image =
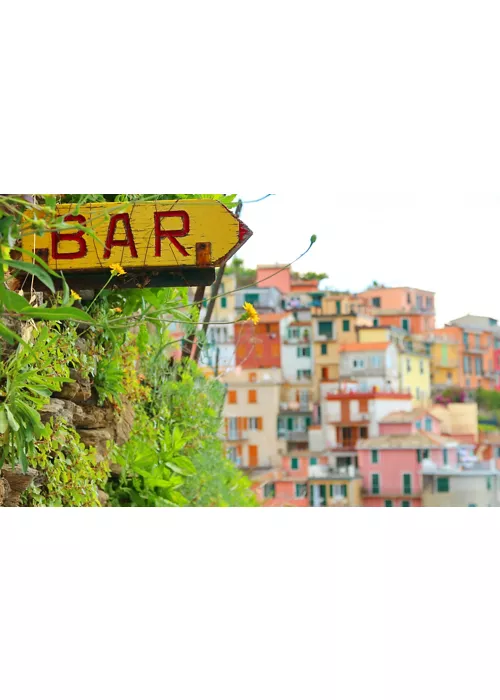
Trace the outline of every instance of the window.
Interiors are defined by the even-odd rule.
[[[379,462],[379,454],[377,450],[372,450],[371,453],[371,463],[374,464],[378,464]]]
[[[409,496],[412,492],[412,476],[413,475],[407,473],[403,474],[403,493]]]
[[[419,395],[421,394],[420,389],[418,386],[416,389],[416,399],[419,400],[420,400],[421,396]]]
[[[437,492],[440,493],[449,492],[449,478],[447,477],[437,477]]]
[[[410,507],[410,501],[406,500],[403,500],[401,503],[401,507]]]
[[[336,302],[336,312],[339,316],[341,313],[341,302],[342,301],[338,300]]]
[[[237,402],[237,392],[234,390],[230,390],[228,393],[228,403],[231,404],[236,404]]]
[[[244,296],[244,300],[246,303],[250,303],[254,305],[259,303],[259,299],[260,297],[258,293],[246,293]]]
[[[310,465],[313,466],[317,465],[317,458],[313,457],[315,458],[310,458]]]
[[[411,294],[409,293],[407,293],[407,303],[410,304],[411,304]]]
[[[288,335],[289,339],[298,338],[300,337],[300,329],[295,327],[288,329]]]
[[[425,431],[429,432],[432,431],[432,420],[430,417],[426,417],[425,420]]]
[[[476,344],[476,349],[480,349],[481,345],[480,344],[480,336],[479,334],[475,336]]]
[[[476,375],[482,375],[483,371],[482,364],[482,358],[478,357],[476,357],[475,360],[476,371]]]
[[[416,429],[420,431],[422,428],[421,422],[420,420],[416,422]]]
[[[275,486],[274,482],[269,484],[265,484],[264,487],[264,498],[274,498],[275,496]]]
[[[328,351],[328,349],[327,344],[321,344],[321,355],[327,355]]]
[[[326,367],[322,367],[321,370],[321,376],[322,380],[328,380],[328,368]]]
[[[293,470],[297,470],[299,467],[299,462],[298,458],[294,458],[296,457],[292,458],[291,459],[291,469]]]
[[[487,489],[491,491],[492,485],[491,477],[487,477]]]
[[[360,369],[364,367],[364,360],[360,359],[354,359],[352,363],[353,368],[360,368]]]
[[[423,375],[424,373],[424,361],[422,360],[420,360],[420,374]]]
[[[385,500],[384,502],[384,506],[387,507],[392,507],[393,505],[393,504],[392,500]]]
[[[468,349],[468,345],[469,339],[468,333],[464,332],[463,335],[463,342],[466,349]]]
[[[306,346],[308,347],[298,347],[297,350],[297,357],[310,357],[310,346]]]
[[[500,458],[500,447],[497,447],[496,450],[496,457],[499,458]]]
[[[297,370],[297,378],[298,380],[305,379],[311,379],[311,370]]]
[[[347,485],[343,484],[331,484],[329,488],[329,493],[331,498],[347,498]]]
[[[470,364],[470,358],[467,356],[466,355],[463,359],[464,369],[464,373],[469,374],[471,373]]]
[[[402,319],[402,327],[407,333],[409,330],[409,320],[407,319]]]
[[[248,390],[248,403],[257,403],[257,392],[255,389],[252,389]]]
[[[255,417],[250,417],[248,420],[248,426],[249,430],[258,430],[259,418]]]
[[[231,461],[236,462],[237,458],[237,448],[235,447],[229,447],[227,451],[227,456]]]
[[[381,308],[381,298],[379,297],[373,297],[372,302],[373,307],[377,308]]]
[[[373,321],[373,327],[378,327],[379,325],[379,320],[378,318],[374,318]]]
[[[370,359],[371,366],[374,368],[380,368],[381,366],[381,357],[377,355],[373,356],[371,356]]]
[[[409,374],[411,371],[411,361],[412,360],[408,359],[406,361],[406,370]]]
[[[221,300],[221,308],[227,308],[227,299],[226,297],[222,297]]]
[[[318,336],[325,336],[329,339],[333,339],[333,325],[331,321],[325,322],[319,322],[318,327]]]
[[[380,475],[377,473],[372,473],[371,476],[371,490],[372,494],[376,495],[380,493]]]
[[[425,449],[421,452],[423,452],[423,458],[425,459],[429,459],[430,455],[429,453],[429,449]]]
[[[249,466],[252,467],[257,467],[258,465],[258,446],[254,445],[249,445],[248,448],[249,462]]]
[[[342,322],[342,330],[346,332],[350,330],[350,322],[348,319],[344,319]]]
[[[448,451],[445,447],[443,450],[443,463],[445,466],[448,465]]]
[[[360,438],[362,439],[366,439],[368,436],[368,428],[365,426],[361,426],[360,429]]]
[[[295,498],[306,498],[307,496],[307,484],[295,484]]]

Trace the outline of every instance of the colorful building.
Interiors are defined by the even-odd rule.
[[[246,369],[269,368],[281,368],[281,337],[288,337],[288,326],[292,319],[290,315],[284,312],[282,313],[268,313],[260,315],[259,323],[255,326],[247,321],[235,323],[236,364]]]
[[[440,434],[440,422],[432,413],[419,409],[411,411],[399,411],[388,414],[380,423],[380,436],[358,441],[358,468],[363,480],[363,493],[364,505],[372,507],[389,506],[422,506],[422,469],[426,464],[433,467],[457,465],[458,457],[456,442]]]
[[[279,410],[282,379],[280,369],[245,370],[239,367],[225,375],[224,379],[227,387],[227,394],[224,410],[224,419],[225,437],[228,455],[240,468],[251,471],[257,468],[277,468],[281,461],[278,455],[285,450],[284,442],[277,437],[276,420]]]
[[[435,328],[435,316],[434,293],[428,291],[407,287],[398,287],[390,288],[376,285],[356,295],[365,302],[370,313],[374,318],[374,325],[388,325],[395,326],[411,334],[416,334],[431,331]]]

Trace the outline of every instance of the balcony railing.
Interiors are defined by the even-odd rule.
[[[345,380],[351,377],[364,377],[379,376],[384,377],[387,371],[385,367],[379,367],[347,368],[341,366],[340,371],[340,378]]]
[[[312,413],[313,407],[313,402],[280,402],[280,414],[285,413]]]
[[[278,430],[278,438],[286,440],[290,442],[308,442],[308,434],[307,430]]]
[[[232,431],[230,430],[227,435],[227,441],[231,442],[232,441],[236,441],[247,440],[248,438],[248,431],[245,430],[241,431],[237,431],[239,430]]]
[[[457,359],[455,360],[434,360],[433,363],[435,367],[445,369],[454,369],[459,367],[459,360]]]

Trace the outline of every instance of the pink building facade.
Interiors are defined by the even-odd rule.
[[[440,421],[427,411],[415,411],[391,413],[380,422],[380,433],[378,437],[362,440],[358,444],[358,469],[363,481],[363,505],[369,507],[399,506],[408,507],[422,506],[422,471],[426,464],[435,467],[455,467],[458,462],[457,443],[441,435]]]

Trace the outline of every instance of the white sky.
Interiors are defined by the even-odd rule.
[[[292,193],[276,195],[258,203],[244,205],[241,217],[255,234],[239,253],[247,265],[288,263],[306,249],[311,235],[315,233],[318,239],[311,250],[293,269],[303,272],[308,271],[327,272],[331,278],[325,283],[340,289],[360,291],[374,280],[387,286],[412,286],[436,292],[437,321],[440,325],[467,312],[500,318],[500,301],[498,292],[500,212],[500,194],[452,196],[448,195],[385,194],[334,195],[317,206],[297,206],[296,195]],[[242,200],[253,200],[267,193],[262,192],[241,194]]]

